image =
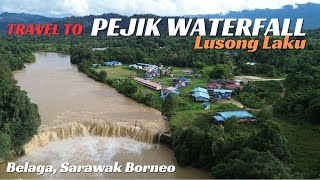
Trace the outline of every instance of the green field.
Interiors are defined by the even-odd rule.
[[[126,67],[129,67],[124,65],[122,66],[107,66],[109,67],[103,66],[96,69],[99,72],[103,70],[107,72],[108,79],[109,78],[125,78],[137,75],[138,74],[134,71],[130,70]]]
[[[288,143],[287,143],[292,155],[293,161],[295,165],[294,171],[299,172],[304,172],[303,177],[306,178],[312,178],[319,177],[320,174],[313,174],[316,172],[320,172],[320,127],[314,126],[304,122],[298,122],[286,120],[279,120],[277,121],[281,128],[284,135],[287,139]]]

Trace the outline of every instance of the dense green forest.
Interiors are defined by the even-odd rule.
[[[1,41],[0,46],[0,117],[0,159],[6,159],[15,152],[16,153],[21,153],[23,145],[30,140],[32,136],[36,133],[40,123],[40,119],[37,106],[30,102],[26,92],[23,91],[18,87],[11,71],[21,69],[24,67],[24,63],[34,62],[35,58],[29,49],[25,47],[16,44],[12,44]]]
[[[194,167],[205,168],[216,178],[316,178],[320,177],[320,155],[312,150],[304,156],[294,144],[293,137],[301,132],[308,134],[319,134],[320,100],[320,64],[319,31],[308,32],[308,45],[306,50],[259,50],[254,53],[239,51],[236,57],[231,56],[224,50],[193,50],[194,37],[185,38],[165,37],[158,37],[142,38],[138,37],[118,38],[90,37],[86,36],[70,37],[19,37],[15,36],[3,38],[1,45],[1,88],[1,119],[0,123],[1,137],[1,156],[5,158],[12,149],[16,150],[34,134],[39,123],[39,118],[36,106],[31,104],[25,93],[18,89],[10,71],[23,68],[23,63],[34,61],[31,51],[47,51],[64,52],[71,55],[71,63],[76,64],[80,70],[96,80],[110,85],[132,99],[163,111],[170,121],[173,138],[172,148],[180,165],[185,166],[190,165]],[[267,77],[284,77],[283,88],[277,83],[257,82],[246,84],[241,92],[237,92],[236,98],[248,107],[265,108],[255,113],[257,121],[251,124],[238,124],[235,119],[231,119],[223,125],[216,125],[211,122],[209,113],[183,117],[186,122],[190,122],[187,118],[194,118],[191,123],[177,123],[175,119],[178,110],[192,111],[193,106],[177,97],[171,95],[163,102],[159,100],[159,95],[144,92],[140,86],[130,79],[109,78],[108,74],[104,71],[98,72],[92,68],[92,63],[100,63],[114,59],[126,64],[141,62],[183,68],[191,68],[202,74],[202,79],[221,78],[231,78],[236,75],[257,75]],[[238,109],[231,105],[221,105],[218,110],[233,110]],[[93,51],[92,47],[107,47],[106,51]],[[314,160],[304,163],[297,160],[303,158],[309,160],[314,157],[319,160]],[[288,127],[304,127],[303,131],[298,129],[288,129]],[[247,65],[246,62],[255,62],[256,66]],[[21,130],[21,126],[28,127]],[[314,148],[319,148],[317,143]],[[285,92],[281,95],[284,87]],[[313,143],[317,141],[312,139]]]

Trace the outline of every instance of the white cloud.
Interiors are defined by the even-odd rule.
[[[225,13],[229,11],[240,11],[246,9],[260,9],[269,8],[274,9],[282,7],[284,5],[292,5],[296,8],[296,4],[301,4],[309,2],[320,3],[320,0],[267,0],[269,1],[261,0],[231,0],[227,1],[215,0],[45,0],[26,0],[22,1],[16,0],[1,0],[0,5],[0,12],[21,12],[37,14],[49,16],[82,15],[110,13],[117,13],[127,15],[146,13],[169,16],[174,15],[182,15],[205,14]]]

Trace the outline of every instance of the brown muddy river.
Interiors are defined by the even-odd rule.
[[[32,173],[6,173],[7,162],[0,164],[0,178],[29,179],[56,179],[71,178],[75,179],[84,178],[106,179],[145,178],[157,179],[162,178],[178,179],[189,178],[211,178],[205,171],[189,167],[185,168],[179,167],[171,150],[165,146],[151,143],[155,133],[166,131],[167,126],[159,111],[142,105],[120,94],[114,89],[108,86],[94,81],[78,71],[76,67],[70,64],[70,56],[64,54],[40,52],[35,54],[37,62],[26,66],[26,69],[16,72],[14,76],[23,90],[27,91],[32,102],[38,104],[42,122],[38,135],[25,147],[26,155],[12,160],[18,164],[29,162],[34,165],[51,165],[59,171],[54,175],[50,173],[39,175]],[[172,173],[59,173],[60,165],[66,162],[75,165],[113,165],[116,161],[121,165],[125,166],[127,162],[133,162],[137,165],[175,165],[176,171]]]

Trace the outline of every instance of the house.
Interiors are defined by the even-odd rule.
[[[130,66],[129,64],[129,68],[138,69],[143,69],[143,67],[141,66],[139,66],[135,64],[131,64]]]
[[[154,82],[151,82],[151,81],[136,77],[133,79],[138,83],[151,89],[156,90],[161,90],[162,88],[163,87],[159,84]]]
[[[180,88],[184,87],[190,83],[190,79],[183,77],[177,79],[173,79],[173,85],[174,85],[176,89],[180,89]]]
[[[176,88],[172,86],[164,88],[164,92],[165,90],[166,92],[176,90]]]
[[[197,88],[194,88],[192,92],[194,93],[192,95],[197,102],[208,102],[210,100],[210,96],[209,95],[208,90],[200,87],[195,87]]]
[[[214,90],[215,89],[220,89],[222,85],[221,84],[210,82],[212,83],[209,83],[206,85],[206,89],[210,91]]]
[[[214,89],[213,92],[214,96],[215,95],[223,94],[230,95],[233,93],[233,90],[221,89]]]
[[[145,71],[149,72],[156,71],[159,69],[158,66],[154,66],[156,65],[152,66],[149,66],[145,68],[144,67]]]
[[[216,123],[222,123],[229,119],[230,118],[234,116],[235,117],[238,119],[238,122],[250,122],[255,120],[254,116],[250,113],[246,111],[229,111],[225,112],[219,112],[214,116],[212,116],[212,120]]]
[[[183,70],[182,69],[182,73],[186,75],[191,75],[193,72],[193,70],[187,69]]]
[[[239,89],[241,88],[240,83],[240,81],[235,81],[227,79],[215,79],[217,80],[212,80],[212,82],[208,84],[219,84],[226,89],[234,90]],[[216,89],[218,89],[217,87]]]
[[[175,87],[178,89],[179,89],[186,86],[186,82],[182,81],[180,81],[176,83]]]
[[[233,92],[233,90],[219,89],[213,89],[215,90],[211,91],[213,94],[214,95],[218,98],[218,100],[226,99],[230,100],[231,99],[231,95]]]
[[[153,70],[157,70],[160,68],[158,66],[150,64],[141,63],[137,63],[136,65],[142,67],[142,69],[143,69],[148,72],[155,71]]]
[[[144,79],[148,80],[152,80],[153,78],[153,76],[151,74],[147,73],[146,72],[143,76]]]
[[[162,89],[161,92],[161,97],[160,95],[161,100],[163,100],[170,94],[175,94],[179,96],[179,92],[173,87],[167,87],[169,88]]]
[[[194,99],[198,102],[208,102],[210,99],[210,97],[208,93],[200,92],[195,92],[193,95]]]
[[[122,65],[122,63],[118,61],[107,61],[109,62],[104,62],[104,65],[107,66],[118,66]]]
[[[242,87],[240,85],[236,84],[230,84],[223,86],[227,89],[234,90],[239,89]]]
[[[180,82],[184,82],[186,86],[187,85],[190,83],[190,79],[189,79],[185,77],[181,77],[178,79]]]
[[[194,88],[192,92],[194,93],[199,92],[207,93],[208,95],[208,90],[204,88],[199,87],[195,87],[197,88]]]

